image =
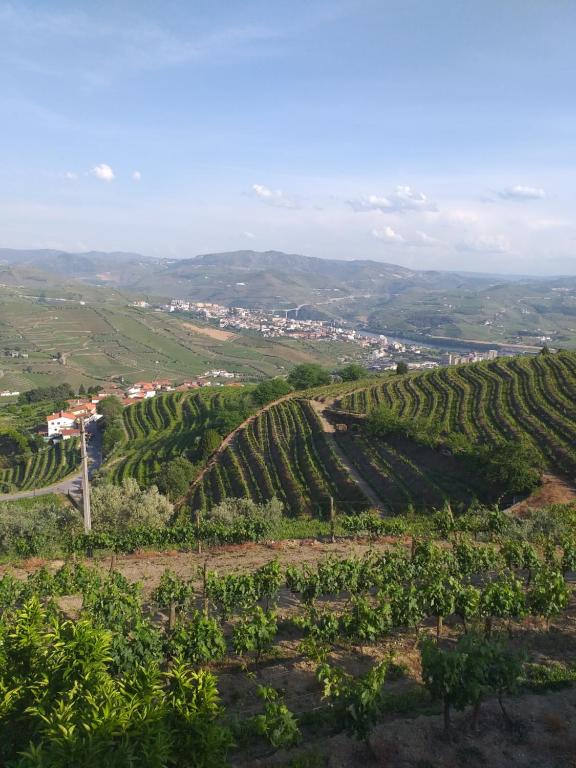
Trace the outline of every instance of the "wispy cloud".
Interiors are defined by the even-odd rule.
[[[278,189],[275,190],[261,184],[253,184],[252,189],[257,198],[266,204],[277,207],[293,209],[298,207],[296,203],[292,198],[287,196],[282,190]]]
[[[132,177],[133,181],[138,182],[140,182],[142,178],[142,173],[138,170],[134,170],[132,173]]]
[[[405,243],[404,238],[391,227],[387,226],[382,229],[372,229],[371,233],[374,238],[382,241],[389,244],[401,244]]]
[[[110,165],[105,163],[101,163],[91,169],[90,173],[100,180],[107,182],[114,181],[115,175]]]
[[[511,252],[511,246],[507,238],[501,235],[488,235],[467,239],[456,244],[456,249],[461,252],[470,253],[503,254],[507,254]]]
[[[347,201],[351,208],[356,212],[379,211],[385,213],[403,213],[409,211],[436,211],[437,207],[435,203],[429,200],[425,194],[417,191],[407,185],[399,185],[388,196],[381,196],[372,194],[353,199]]]
[[[425,247],[439,244],[439,241],[426,233],[418,230],[411,236],[402,235],[390,226],[387,226],[382,229],[375,228],[371,230],[372,237],[385,243],[390,244],[412,247]]]
[[[514,200],[518,201],[537,200],[544,199],[546,196],[545,190],[541,188],[531,186],[519,185],[513,185],[497,192],[499,197],[504,200]]]
[[[101,83],[108,80],[112,73],[132,71],[151,71],[183,65],[215,56],[230,55],[240,51],[253,52],[253,46],[260,41],[272,40],[282,36],[278,30],[255,24],[244,24],[210,29],[192,36],[178,35],[164,27],[138,16],[123,15],[123,23],[105,23],[100,15],[80,10],[62,12],[0,2],[0,43],[4,48],[4,55],[10,58],[12,65],[31,71],[36,71],[53,76],[76,74],[93,83]],[[82,56],[77,59],[82,62],[72,70],[59,70],[54,68],[52,50],[59,49],[76,55],[81,47]],[[12,44],[15,39],[28,41],[26,57],[9,53],[15,48]]]

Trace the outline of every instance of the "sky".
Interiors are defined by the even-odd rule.
[[[523,274],[576,274],[576,0],[194,0],[39,0],[0,2],[0,247],[130,251],[172,258],[235,249],[279,250],[340,259],[374,259],[422,269],[450,269]]]

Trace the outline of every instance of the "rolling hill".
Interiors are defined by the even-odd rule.
[[[417,270],[387,263],[364,260],[339,260],[315,258],[277,251],[257,252],[249,250],[209,254],[183,259],[151,259],[138,254],[93,252],[73,254],[56,251],[18,251],[0,248],[0,283],[13,287],[19,286],[33,293],[109,303],[136,296],[158,302],[172,297],[246,307],[283,310],[299,307],[302,316],[339,319],[385,334],[421,338],[432,337],[515,343],[539,344],[547,337],[553,345],[565,347],[576,344],[576,277],[541,278]]]

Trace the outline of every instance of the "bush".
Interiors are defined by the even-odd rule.
[[[361,365],[353,362],[337,372],[343,382],[351,381],[355,381],[368,377],[369,373],[367,369]]]
[[[290,393],[292,388],[286,380],[279,378],[275,378],[259,383],[252,392],[252,397],[256,405],[263,406]]]
[[[197,468],[188,460],[184,457],[180,456],[162,465],[161,469],[156,479],[156,483],[160,492],[167,496],[169,500],[173,502],[180,498],[184,495],[197,472]]]
[[[146,490],[141,489],[134,478],[125,478],[120,486],[112,485],[106,482],[95,486],[91,493],[93,527],[95,531],[119,532],[128,530],[133,527],[140,526],[153,528],[167,524],[173,512],[173,506],[167,498],[161,495],[155,485]]]
[[[314,363],[304,363],[297,366],[291,370],[288,376],[288,383],[295,389],[300,390],[330,384],[330,376],[328,372],[319,365]]]
[[[61,505],[52,501],[40,501],[31,508],[19,510],[16,514],[12,504],[0,504],[0,551],[5,553],[12,552],[22,556],[30,556],[37,555],[53,546],[61,540],[63,535],[80,531],[81,527],[81,520],[79,514],[73,507]]]

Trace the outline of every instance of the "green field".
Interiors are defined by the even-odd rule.
[[[128,382],[142,379],[167,378],[181,381],[215,368],[230,370],[249,380],[255,380],[281,374],[296,363],[315,361],[334,367],[339,358],[354,359],[359,353],[359,348],[347,343],[267,340],[257,335],[235,334],[228,340],[211,338],[212,327],[193,321],[198,330],[192,330],[186,317],[133,308],[114,294],[115,301],[104,301],[105,293],[81,306],[77,300],[61,303],[32,300],[0,287],[0,350],[19,350],[29,356],[25,358],[0,357],[0,389],[21,391],[42,385],[67,382],[76,388],[80,385],[102,384],[113,377],[124,377]]]

